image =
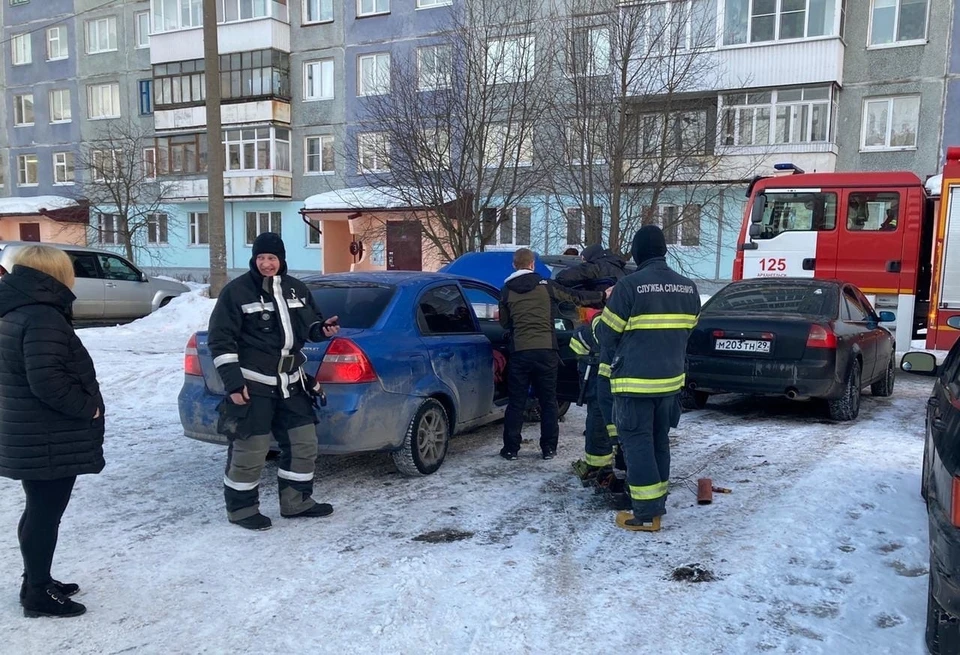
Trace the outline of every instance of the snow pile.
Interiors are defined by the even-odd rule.
[[[61,209],[79,205],[74,199],[59,196],[47,195],[41,195],[32,197],[13,197],[0,199],[0,215],[31,215],[38,214],[43,210],[52,210]]]
[[[304,211],[337,211],[409,208],[427,205],[432,205],[435,201],[431,199],[424,199],[419,191],[412,188],[408,189],[368,186],[347,188],[325,192],[307,197],[304,202]],[[443,202],[452,202],[456,197],[455,193],[448,191],[443,196]]]

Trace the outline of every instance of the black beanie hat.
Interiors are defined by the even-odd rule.
[[[252,256],[254,261],[258,255],[265,254],[272,254],[276,256],[283,262],[285,261],[285,247],[281,238],[278,234],[271,232],[265,232],[257,236],[253,244],[252,251]]]
[[[664,257],[667,253],[667,247],[664,234],[660,227],[656,225],[645,225],[639,229],[634,237],[632,245],[632,255],[635,263],[639,266],[648,260],[659,257]]]

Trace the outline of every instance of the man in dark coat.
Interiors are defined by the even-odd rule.
[[[25,509],[17,529],[25,569],[20,595],[24,615],[64,617],[82,615],[87,609],[69,598],[80,591],[77,584],[59,582],[51,577],[51,567],[59,533],[59,525],[78,475],[99,473],[103,468],[104,406],[92,360],[72,328],[73,266],[68,255],[55,247],[38,245],[25,247],[16,257],[12,272],[0,277],[0,475],[21,481],[26,495]]]
[[[611,251],[598,244],[594,244],[585,248],[581,254],[582,263],[576,266],[565,269],[558,273],[555,279],[557,283],[567,287],[590,290],[598,290],[602,291],[611,286],[626,275],[626,263]]]
[[[259,512],[259,482],[273,436],[282,450],[278,462],[278,485],[281,515],[286,518],[327,516],[334,510],[328,503],[317,503],[312,499],[317,444],[313,398],[323,396],[318,381],[309,378],[302,367],[307,359],[300,350],[307,340],[317,341],[334,336],[339,330],[336,316],[324,321],[314,303],[310,290],[300,281],[287,275],[284,244],[278,234],[267,232],[254,240],[249,272],[229,282],[221,292],[210,318],[208,341],[215,366],[229,395],[221,402],[219,429],[229,440],[227,465],[223,481],[228,521],[253,531],[271,528],[271,520]]]

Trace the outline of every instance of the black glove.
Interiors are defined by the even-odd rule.
[[[327,400],[322,386],[318,380],[314,379],[308,383],[308,390],[311,396],[313,397],[315,405],[319,404],[320,407],[326,406]]]

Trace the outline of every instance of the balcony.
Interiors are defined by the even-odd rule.
[[[265,171],[228,171],[224,173],[224,194],[226,199],[257,198],[292,198],[292,173],[284,171]],[[172,201],[205,201],[208,195],[208,182],[206,178],[173,180],[163,179],[163,183],[168,186],[167,198]]]
[[[844,43],[840,38],[830,37],[798,41],[774,42],[721,48],[716,53],[719,63],[720,89],[762,88],[813,84],[832,82],[842,85],[843,75]]]
[[[289,102],[277,100],[257,101],[221,105],[222,122],[224,126],[271,122],[289,125],[291,118],[291,107]],[[156,131],[193,129],[207,126],[205,106],[199,106],[155,111],[154,116]]]
[[[218,25],[218,49],[221,54],[267,49],[276,49],[290,54],[290,24],[274,18],[262,18]],[[150,38],[150,52],[151,64],[159,64],[203,58],[203,27],[196,27],[179,30],[152,34]]]

